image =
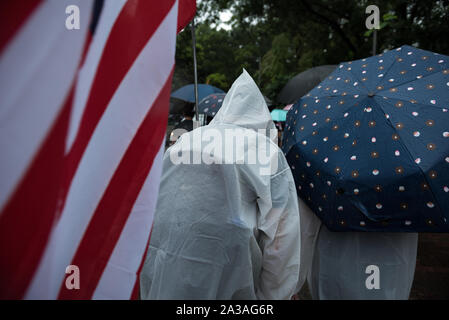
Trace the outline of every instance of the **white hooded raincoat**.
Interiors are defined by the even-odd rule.
[[[163,173],[150,243],[144,266],[140,275],[141,299],[289,299],[298,289],[300,254],[300,228],[297,198],[293,177],[283,154],[273,142],[278,136],[264,99],[253,79],[245,70],[228,92],[221,108],[209,125],[185,134],[165,153]],[[233,150],[230,142],[224,138],[226,130],[237,131],[246,138],[243,147],[245,159],[263,143],[273,150],[264,169],[263,163],[241,163],[220,164],[220,160],[226,163],[229,159],[229,150]],[[194,164],[179,163],[179,154],[186,155]],[[211,150],[221,150],[225,151],[211,154]],[[241,159],[242,154],[236,153],[236,159]]]

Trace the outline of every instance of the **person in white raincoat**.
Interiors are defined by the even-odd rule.
[[[183,135],[165,154],[158,202],[149,247],[140,277],[140,293],[142,299],[290,299],[298,290],[300,255],[300,225],[296,192],[292,175],[283,153],[273,141],[277,138],[277,132],[262,94],[249,74],[244,70],[225,97],[222,107],[208,126],[198,128]],[[260,149],[270,151],[266,159],[249,160]],[[233,142],[228,137],[234,135],[236,147],[234,153]],[[243,137],[240,143],[236,142]]]
[[[403,300],[408,299],[413,281],[416,261],[418,237],[417,233],[356,232],[331,232],[305,203],[298,197],[301,220],[301,280],[306,278],[313,299],[326,300],[354,300],[358,299],[395,300]]]

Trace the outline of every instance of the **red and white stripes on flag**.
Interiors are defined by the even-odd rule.
[[[138,285],[137,275],[146,252],[158,191],[173,69],[177,29],[182,29],[195,14],[195,0],[105,0],[94,33],[88,32],[94,1],[78,0],[40,0],[10,1],[0,4],[0,12],[8,12],[11,18],[0,22],[0,191],[0,298],[58,299],[128,299],[136,296]],[[77,5],[80,9],[80,30],[67,30],[65,26],[67,5]],[[65,268],[75,264],[80,270],[80,289],[67,290]]]

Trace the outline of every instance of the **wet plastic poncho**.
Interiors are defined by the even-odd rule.
[[[208,126],[198,128],[181,136],[177,143],[167,150],[164,156],[164,165],[157,207],[148,251],[140,277],[141,299],[289,299],[298,289],[300,254],[300,228],[297,199],[293,178],[283,153],[269,138],[276,139],[277,133],[263,97],[252,78],[244,71],[227,94],[222,107]],[[224,136],[226,130],[238,130],[246,137],[243,150],[245,157],[260,146],[260,140],[254,145],[255,138],[261,139],[276,151],[269,157],[268,171],[264,171],[260,163],[220,164],[218,160],[229,157],[227,153],[220,156],[218,152],[210,159],[210,151],[215,148],[220,149],[220,138],[206,145],[194,143],[211,134]],[[203,159],[197,164],[174,163],[177,155],[186,153],[192,158]],[[221,141],[225,149],[230,143]]]
[[[323,225],[319,219],[300,198],[299,203],[301,216],[302,240],[301,272],[303,279],[306,275],[310,291],[313,299],[327,300],[352,299],[376,299],[401,300],[408,299],[413,281],[416,261],[418,233],[352,232],[331,232]]]

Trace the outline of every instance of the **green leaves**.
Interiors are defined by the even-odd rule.
[[[226,75],[219,73],[215,73],[208,75],[206,79],[206,83],[217,87],[220,88],[228,88],[229,86],[229,84],[227,80]]]
[[[371,55],[371,42],[367,38],[372,36],[372,30],[366,30],[365,21],[367,17],[366,11],[367,1],[329,0],[202,0],[198,2],[197,21],[197,54],[199,83],[212,82],[225,91],[244,68],[253,76],[264,94],[274,101],[280,90],[290,77],[311,67],[326,64],[332,64],[362,58]],[[449,29],[449,0],[431,2],[419,0],[378,0],[374,2],[384,13],[381,18],[380,29],[377,33],[378,52],[407,44],[417,43],[421,48],[444,54],[449,54],[449,43],[446,39]],[[177,36],[176,65],[173,86],[174,90],[184,84],[193,83],[193,62],[190,27]],[[233,14],[231,31],[217,30],[215,26],[219,23],[219,13],[229,9]]]

